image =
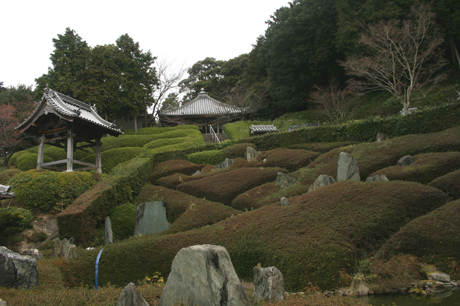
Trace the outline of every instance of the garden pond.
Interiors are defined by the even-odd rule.
[[[390,294],[370,295],[362,298],[374,306],[383,306],[381,305],[390,306],[394,305],[399,306],[420,306],[431,305],[454,306],[460,306],[460,291],[457,287],[453,289],[448,291],[432,294],[425,296],[414,294]]]

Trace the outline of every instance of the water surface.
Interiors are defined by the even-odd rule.
[[[454,288],[454,289],[444,292],[424,296],[413,294],[389,294],[373,295],[362,297],[364,299],[374,306],[391,306],[393,302],[398,306],[420,306],[431,305],[454,306],[460,306],[460,291],[458,288]]]

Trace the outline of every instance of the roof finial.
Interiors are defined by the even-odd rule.
[[[200,94],[207,94],[207,92],[205,92],[204,88],[201,88]]]

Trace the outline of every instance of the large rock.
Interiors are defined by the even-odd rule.
[[[428,279],[437,281],[446,283],[450,283],[451,282],[450,275],[440,272],[436,272],[428,275]]]
[[[67,259],[76,259],[77,257],[76,250],[76,246],[72,243],[73,239],[69,240],[68,241],[65,237],[62,241],[58,238],[57,237],[54,241],[53,248],[50,257],[55,257],[60,258],[58,257],[63,257]]]
[[[141,295],[138,291],[136,286],[131,282],[125,287],[120,295],[118,300],[117,302],[117,306],[149,306],[149,305]]]
[[[380,133],[380,131],[377,135],[377,142],[386,140],[388,138],[387,135],[383,134],[385,133]]]
[[[288,206],[290,205],[290,201],[285,197],[282,197],[280,200],[280,205],[283,206]]]
[[[0,306],[7,306],[7,303],[3,300],[0,298]]]
[[[160,306],[169,306],[181,302],[190,305],[206,306],[221,305],[234,306],[249,305],[249,300],[235,272],[229,255],[226,249],[221,246],[207,245],[195,245],[180,250],[175,257],[172,264],[171,271],[169,275],[160,300]]]
[[[360,181],[360,177],[359,172],[357,161],[348,153],[344,152],[340,152],[339,157],[337,164],[337,182],[347,180],[353,180]]]
[[[245,159],[248,161],[251,161],[256,159],[260,152],[251,147],[247,147],[245,155]]]
[[[162,201],[143,203],[137,206],[136,211],[136,219],[135,223],[134,236],[139,235],[143,236],[148,235],[159,233],[167,230],[169,226],[166,216],[166,210],[164,206]]]
[[[296,181],[295,179],[281,172],[278,172],[277,174],[276,183],[280,188],[281,190],[285,189],[285,188],[293,185]]]
[[[284,293],[284,281],[282,273],[275,267],[262,268],[260,267],[255,267],[253,273],[254,271],[254,302],[258,303],[258,302],[262,300],[267,301],[282,301]]]
[[[28,255],[21,255],[10,250],[0,245],[0,286],[10,288],[17,288],[26,289],[34,287],[38,285],[37,260]]]
[[[113,242],[113,237],[112,226],[110,217],[106,217],[105,220],[104,238],[104,243],[105,245],[114,243]]]
[[[411,165],[414,161],[412,156],[408,155],[405,156],[399,159],[397,165],[400,166],[406,166]]]
[[[234,161],[234,159],[232,159],[226,158],[225,160],[217,165],[215,166],[220,169],[226,168],[232,165]]]
[[[336,182],[333,177],[323,174],[322,174],[318,176],[318,177],[309,187],[308,192],[316,190],[322,187],[330,185]]]

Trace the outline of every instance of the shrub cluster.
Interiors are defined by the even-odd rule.
[[[6,246],[12,248],[13,248],[16,243],[22,240],[21,238],[15,235],[21,232],[25,229],[31,227],[34,219],[32,212],[26,209],[15,207],[9,207],[0,209],[0,245]]]
[[[443,191],[447,194],[454,199],[460,199],[460,170],[457,170],[440,177],[439,177],[428,184],[431,186],[437,188]]]
[[[179,173],[183,174],[190,175],[194,173],[198,170],[200,170],[205,166],[197,164],[184,160],[170,160],[157,164],[150,175],[149,180],[152,184],[156,184],[158,179],[175,173]]]
[[[92,187],[96,182],[97,176],[91,173],[85,172],[58,172],[43,170],[30,170],[19,174],[14,177],[11,182],[12,186],[17,198],[25,207],[34,211],[37,210],[43,212],[57,212],[63,209],[69,205],[80,195]]]
[[[198,164],[203,164],[216,165],[220,163],[225,160],[225,156],[222,150],[207,150],[209,151],[205,151],[193,153],[187,156],[187,160],[193,163]]]
[[[257,160],[260,161],[264,161],[265,167],[274,167],[276,166],[287,169],[289,171],[295,171],[306,166],[320,155],[320,153],[306,150],[296,149],[283,149],[280,148],[262,152],[258,155]]]

